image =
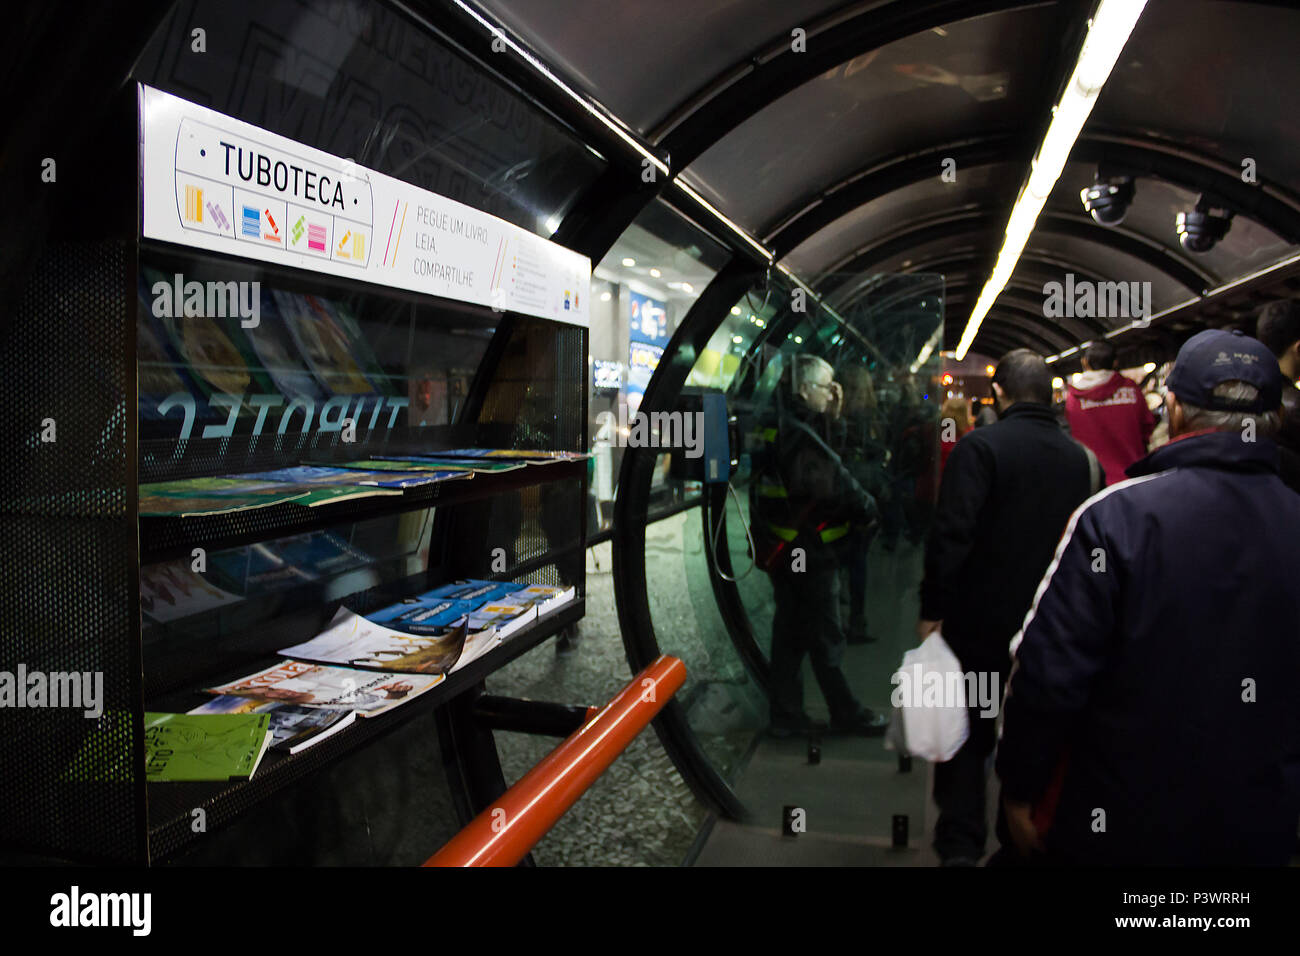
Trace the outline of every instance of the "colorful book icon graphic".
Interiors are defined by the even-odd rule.
[[[308,248],[315,251],[326,252],[326,228],[322,225],[309,224],[307,228],[308,242]]]
[[[185,188],[185,220],[193,222],[202,223],[203,197],[203,192],[201,188],[188,184]]]
[[[230,230],[230,224],[220,206],[209,201],[206,205],[209,212],[212,218],[219,226],[223,230]]]
[[[355,260],[363,260],[365,256],[365,238],[364,234],[358,233],[353,238],[353,248],[352,255]]]
[[[337,252],[341,258],[349,258],[349,254],[343,250],[346,245],[348,240],[352,235],[350,230],[348,230],[339,242]]]
[[[254,207],[246,205],[242,207],[241,224],[241,231],[244,236],[256,238],[260,235],[260,212]]]
[[[294,224],[292,228],[292,244],[296,245],[300,240],[304,232],[305,216],[301,216]]]
[[[280,239],[277,225],[269,209],[265,209],[264,212],[272,231],[263,235],[264,239],[278,243]]]

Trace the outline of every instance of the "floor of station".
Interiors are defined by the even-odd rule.
[[[939,862],[931,847],[936,810],[930,798],[931,766],[915,759],[909,772],[901,772],[897,754],[885,749],[882,738],[822,735],[819,762],[811,764],[807,738],[773,738],[761,732],[765,709],[753,690],[741,695],[731,687],[732,695],[697,693],[685,700],[692,723],[703,735],[719,724],[717,740],[704,737],[706,745],[741,742],[729,781],[751,815],[745,823],[714,818],[694,799],[652,731],[642,734],[535,848],[534,857],[540,865],[825,865],[932,866]],[[489,678],[488,691],[547,700],[599,704],[621,688],[627,671],[612,590],[610,545],[605,543],[587,551],[587,608],[578,643],[568,654],[544,650],[519,658]],[[913,644],[922,548],[904,537],[888,552],[878,538],[869,551],[868,596],[869,628],[876,642],[848,647],[844,667],[850,683],[869,707],[888,713],[891,675]],[[650,591],[657,629],[698,613],[674,582],[698,545],[698,511],[649,526],[646,575],[661,586]],[[554,740],[519,734],[496,734],[507,782],[518,778],[554,747]],[[741,590],[756,626],[770,627],[771,588],[763,574],[746,577]],[[825,721],[829,715],[808,665],[804,663],[805,699],[809,715]],[[803,808],[806,832],[793,836],[781,835],[786,806]],[[697,681],[710,677],[707,646],[685,658]],[[907,816],[907,849],[893,848],[893,817]]]

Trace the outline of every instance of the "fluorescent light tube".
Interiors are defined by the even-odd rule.
[[[983,320],[1009,280],[1039,216],[1100,93],[1146,4],[1146,0],[1100,0],[1073,72],[1060,101],[1054,109],[1049,129],[1032,163],[1031,172],[1014,206],[1008,223],[1004,242],[993,271],[978,299],[956,350],[955,359],[962,360],[973,343]]]

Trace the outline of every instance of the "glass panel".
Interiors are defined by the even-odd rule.
[[[694,510],[680,516],[680,530],[664,521],[648,530],[646,560],[653,626],[663,652],[684,657],[689,677],[681,696],[698,743],[758,819],[773,827],[800,787],[807,788],[812,829],[862,837],[868,845],[890,846],[891,815],[905,812],[918,835],[926,826],[925,774],[900,775],[880,736],[836,732],[864,719],[861,707],[888,716],[892,674],[913,641],[923,549],[937,490],[941,360],[938,343],[943,321],[943,280],[929,275],[874,276],[866,293],[839,312],[822,306],[804,290],[778,285],[751,290],[733,308],[692,371],[692,382],[721,389],[744,442],[728,491],[713,490],[706,524]],[[804,781],[793,768],[807,763],[805,718],[835,724],[820,745],[837,770]],[[710,582],[707,549],[716,547],[732,581]],[[766,691],[744,661],[748,652],[770,668],[771,691]],[[783,740],[766,734],[771,729],[798,731]]]
[[[608,529],[626,435],[620,434],[629,416],[637,410],[646,387],[672,335],[700,294],[729,257],[725,248],[660,200],[643,211],[593,271],[591,309],[589,414],[594,456],[590,533]],[[655,469],[653,508],[678,502],[689,492],[663,469]]]
[[[451,429],[501,314],[442,300],[394,293],[262,265],[151,250],[145,253],[139,279],[138,338],[141,483],[312,463],[348,456],[362,460],[398,436],[416,440],[424,448],[451,447]],[[176,292],[178,275],[185,289],[237,290],[239,309],[226,309],[224,316],[184,316],[186,291]]]
[[[142,515],[152,520],[142,575],[147,696],[187,687],[219,670],[243,666],[320,633],[342,602],[362,614],[454,578],[495,576],[582,588],[582,501],[579,481],[542,481],[519,463],[461,462],[437,467],[442,501],[456,498],[460,488],[502,479],[507,485],[484,500],[375,517],[349,515],[351,505],[399,504],[409,487],[418,493],[434,466],[393,461],[452,448],[578,450],[582,441],[582,358],[586,335],[579,327],[263,265],[174,252],[145,245],[138,282],[139,470]],[[239,307],[186,316],[175,289],[179,281],[202,290],[234,288]],[[462,414],[470,388],[500,324],[508,327],[477,422]],[[226,533],[208,520],[214,539],[189,540],[182,514],[228,517]],[[229,547],[223,535],[237,532],[253,542]],[[208,545],[194,567],[193,545]],[[335,519],[310,526],[308,515]]]
[[[255,0],[202,0],[173,6],[139,60],[134,79],[475,207],[549,238],[583,189],[601,173],[605,163],[520,97],[382,3],[368,1],[265,3]],[[191,54],[191,27],[201,23],[206,32],[206,52]]]

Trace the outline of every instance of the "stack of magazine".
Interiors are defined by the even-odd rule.
[[[149,775],[150,780],[237,780],[251,777],[267,748],[294,755],[330,737],[357,720],[377,716],[423,694],[547,612],[575,599],[575,589],[473,579],[454,582],[364,615],[343,607],[316,638],[278,651],[288,659],[249,676],[207,689],[213,698],[184,715],[148,715],[173,720],[167,728],[197,742],[215,737],[224,720],[237,747],[227,747],[229,761],[187,761],[179,776],[160,767]],[[198,726],[186,723],[195,718],[204,718]],[[263,726],[265,740],[255,732]]]
[[[142,484],[139,488],[139,514],[145,517],[190,517],[236,512],[282,504],[311,508],[334,503],[381,496],[402,496],[406,490],[442,482],[463,480],[526,468],[588,458],[590,454],[581,452],[504,450],[468,448],[438,452],[431,456],[383,457],[340,464],[306,464],[266,471],[182,479]]]

